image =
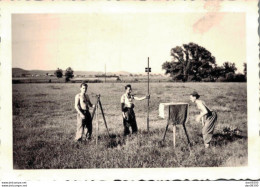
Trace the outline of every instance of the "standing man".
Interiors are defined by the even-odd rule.
[[[136,97],[130,93],[133,91],[130,84],[125,86],[125,92],[121,97],[121,107],[123,119],[124,131],[124,135],[126,135],[130,134],[129,126],[132,130],[132,133],[137,133],[138,130],[136,120],[135,114],[133,108],[134,108],[134,104],[133,101],[136,100],[141,101],[139,100],[149,99],[150,97],[149,95],[139,98],[140,97]]]
[[[91,139],[92,131],[92,120],[91,115],[89,111],[89,107],[96,107],[91,102],[88,95],[87,94],[87,90],[88,86],[84,81],[80,86],[80,93],[75,96],[75,108],[77,112],[77,130],[76,134],[75,141],[82,141],[83,139],[85,128],[87,128],[86,138],[89,139]]]

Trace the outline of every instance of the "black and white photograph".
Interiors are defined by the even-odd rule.
[[[257,1],[248,1],[146,2],[93,2],[80,2],[75,10],[69,10],[70,4],[54,10],[48,3],[44,6],[23,6],[9,10],[9,22],[2,25],[9,25],[9,63],[2,59],[1,64],[10,78],[8,89],[10,90],[8,110],[10,117],[8,137],[0,141],[8,140],[11,165],[9,169],[15,172],[30,171],[25,176],[34,171],[80,171],[104,173],[88,179],[105,179],[107,174],[113,180],[135,179],[140,180],[152,176],[148,179],[193,179],[188,173],[193,173],[196,179],[214,179],[213,170],[218,178],[226,178],[224,171],[235,171],[228,174],[234,178],[259,177],[260,171],[254,167],[259,166],[259,110],[258,49],[257,45],[258,37],[256,24],[249,24],[249,20],[257,21]],[[254,174],[246,175],[240,174],[249,170]],[[129,175],[124,176],[124,168]],[[146,174],[138,176],[143,170]],[[113,170],[117,175],[112,177]],[[201,177],[200,172],[207,175]],[[6,102],[3,97],[1,103]]]

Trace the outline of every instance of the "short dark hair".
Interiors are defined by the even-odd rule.
[[[192,94],[190,95],[196,98],[196,99],[200,98],[200,95]]]
[[[130,84],[129,84],[125,86],[125,90],[129,87],[131,89],[132,89]]]
[[[196,97],[197,100],[200,96],[198,93],[199,92],[194,91],[190,94],[194,97]]]
[[[86,82],[82,82],[80,85],[80,89],[82,86],[88,87],[87,83]]]
[[[191,95],[197,98],[195,99],[199,99],[200,97],[200,95]]]

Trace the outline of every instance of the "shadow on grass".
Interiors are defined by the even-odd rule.
[[[119,146],[121,146],[125,144],[125,137],[121,135],[117,134],[109,134],[111,135],[106,138],[110,141],[108,141],[106,147],[109,148],[115,148]]]
[[[125,136],[121,134],[110,134],[110,136],[105,136],[104,139],[108,142],[106,146],[108,148],[117,148],[118,146],[122,146],[126,144],[127,141],[133,141],[135,139],[139,139],[139,146],[141,146],[142,139],[145,137],[147,137],[151,136],[155,134],[158,134],[158,132],[157,130],[148,132],[146,131],[140,130],[139,129],[138,134],[130,134],[126,136]]]
[[[244,140],[248,139],[246,138],[248,137],[236,134],[225,134],[218,133],[214,134],[212,139],[211,144],[215,146],[220,146],[225,145],[232,142],[243,139]]]
[[[78,149],[78,146],[83,144],[83,145],[87,145],[94,142],[98,141],[100,143],[104,143],[106,148],[116,148],[116,147],[124,145],[127,137],[123,136],[124,135],[114,134],[107,134],[103,136],[98,136],[98,139],[96,139],[96,137],[93,138],[89,140],[80,140],[74,145],[78,145],[76,146]]]

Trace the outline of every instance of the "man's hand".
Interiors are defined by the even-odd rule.
[[[122,115],[125,120],[126,118],[124,111],[123,113],[122,111]]]
[[[95,108],[95,105],[93,103],[92,108]]]
[[[80,117],[83,119],[85,119],[85,116],[81,113],[80,112]]]
[[[146,99],[150,99],[150,95],[146,95]]]
[[[197,116],[196,118],[196,122],[198,122],[199,124],[200,120],[200,116]]]

